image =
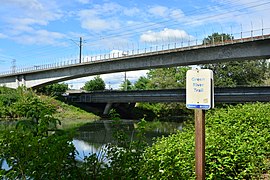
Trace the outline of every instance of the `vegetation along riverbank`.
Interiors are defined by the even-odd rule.
[[[73,134],[59,129],[59,118],[65,118],[64,114],[68,115],[68,108],[52,98],[37,95],[31,91],[21,88],[13,90],[3,88],[0,92],[0,104],[2,121],[11,118],[19,120],[14,129],[1,129],[0,144],[0,160],[5,159],[10,168],[0,170],[0,179],[26,179],[30,177],[34,179],[124,179],[169,179],[195,179],[194,158],[194,120],[186,121],[183,130],[170,136],[156,139],[153,145],[149,146],[145,141],[144,133],[147,121],[141,120],[136,126],[137,130],[136,141],[131,141],[119,127],[113,134],[116,143],[108,144],[97,154],[86,155],[83,161],[76,161],[76,151],[72,142]],[[250,104],[231,106],[225,106],[208,111],[206,115],[206,179],[269,179],[270,163],[270,103],[254,103]],[[111,115],[116,127],[120,123],[118,114],[114,111]],[[82,119],[86,116],[82,111],[72,107],[78,114],[83,114]],[[92,119],[99,118],[91,114]],[[57,115],[58,110],[61,115]]]

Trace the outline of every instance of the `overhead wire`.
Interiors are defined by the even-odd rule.
[[[140,26],[137,28],[135,30],[143,29],[155,26],[159,26],[165,23],[170,22],[175,22],[179,23],[178,21],[171,19],[168,20],[156,22],[151,22],[151,24],[150,25],[146,25],[144,24],[149,22],[145,22],[141,24],[141,28]],[[190,11],[184,15],[188,16],[192,15],[197,14],[200,12],[204,12],[204,11],[208,13],[209,11],[205,9],[202,9],[198,10],[194,10]],[[119,30],[118,32],[122,34],[121,32],[126,32],[128,29],[133,28],[130,30],[134,30],[135,29],[132,27],[136,27],[136,25],[131,26],[121,27],[120,32]],[[104,38],[109,38],[117,36],[119,36],[118,34],[115,34],[111,33],[111,34],[101,37]],[[240,6],[243,6],[238,3],[234,3],[237,5],[233,6],[230,6],[224,9],[228,9]],[[255,4],[253,3],[258,3],[258,1],[254,1],[254,2],[247,3],[246,5]],[[254,5],[255,8],[255,6],[265,5],[266,3],[265,3],[258,5]],[[116,32],[118,31],[116,30],[109,31],[111,32]],[[238,10],[242,10],[246,9],[245,7]],[[253,6],[249,6],[248,8],[254,7]],[[270,3],[270,2],[266,2],[268,3],[266,4]],[[129,33],[127,34],[131,34],[133,33]],[[138,31],[141,32],[143,31]],[[177,10],[176,8],[175,10]],[[234,9],[233,11],[235,11]],[[87,38],[86,40],[88,40]]]
[[[161,24],[163,24],[167,22],[171,22],[175,20],[169,19],[171,20],[161,21],[156,23],[152,23],[149,25],[145,25],[145,23],[142,23],[138,26],[141,28],[138,29],[145,28],[143,29],[155,26],[161,26]],[[53,52],[58,51],[58,53],[61,48],[63,51],[67,49],[66,47],[60,48],[56,48],[58,49],[51,47],[48,48],[50,49],[45,51],[46,47],[45,48],[43,47],[42,49],[41,47],[38,55],[44,53],[49,52]],[[117,37],[121,36],[121,37],[125,36],[132,35],[135,33],[133,32],[131,33],[125,33],[120,35],[116,34],[107,35],[105,36],[100,36],[104,39],[105,38]],[[206,9],[201,9],[199,10],[192,10],[187,12],[186,15],[191,15],[195,13],[204,12],[205,10]],[[235,6],[232,6],[226,8],[238,7],[239,5],[239,3],[225,3],[224,6],[230,4]],[[32,51],[30,53],[37,52],[39,49],[31,49],[33,50],[28,50],[21,53]],[[129,29],[133,27],[133,28],[139,25],[137,24],[138,25],[128,26],[126,27]],[[248,3],[245,5],[256,3],[258,2],[256,1]],[[120,29],[124,32],[126,32],[125,27],[124,27]],[[136,34],[140,33],[145,31],[146,30],[142,31],[136,32]],[[118,30],[113,30],[110,32],[118,32],[116,31]],[[99,41],[100,40],[95,40],[95,42]],[[28,57],[26,56],[20,56],[23,57]],[[179,9],[175,9],[173,10],[177,10]],[[121,31],[118,31],[119,32],[121,33]],[[139,26],[144,26],[142,27]],[[90,39],[85,39],[88,40]]]
[[[109,32],[111,33],[105,36],[101,36],[98,38],[103,38],[101,39],[97,40],[93,40],[89,43],[83,45],[85,46],[93,46],[98,45],[96,46],[100,45],[98,44],[102,39],[110,38],[132,36],[145,32],[147,28],[152,28],[151,30],[159,29],[160,27],[164,26],[171,27],[179,24],[179,21],[174,19],[170,19],[168,20],[156,22],[146,22],[139,24],[124,27],[119,30],[113,30]],[[70,50],[74,50],[74,47],[71,46],[67,47],[59,47],[57,48],[48,46],[48,47],[35,48],[21,52],[19,53],[26,54],[27,52],[31,52],[31,54],[33,54],[34,51],[36,56],[40,55],[44,56],[44,54],[46,54],[56,52],[60,54],[65,51]],[[238,9],[231,10],[220,14],[211,15],[206,17],[194,19],[197,20],[205,20],[213,18],[216,18],[229,13],[237,11],[241,11],[247,9],[261,6],[269,4],[270,2],[266,2],[258,4],[258,1],[252,1],[254,2],[247,3],[245,7]],[[186,16],[190,16],[199,13],[209,12],[205,9],[200,9],[198,10],[192,10],[185,13]],[[225,3],[224,6],[228,6],[224,9],[235,8],[240,6],[243,4],[235,3]],[[17,57],[24,58],[29,57],[33,56],[33,55],[20,55]],[[89,42],[90,38],[84,38]],[[257,4],[250,6],[246,6],[248,5],[255,4],[253,3],[257,3]],[[145,25],[145,23],[150,23],[149,25]],[[134,30],[136,32],[130,32]],[[128,31],[129,29],[128,33],[124,33]],[[117,33],[112,33],[114,32],[119,32]],[[174,10],[178,10],[180,9],[176,9]],[[227,5],[229,4],[230,6]],[[138,27],[136,28],[133,27]],[[125,32],[123,33],[120,32]]]
[[[220,14],[211,15],[206,17],[195,19],[193,19],[199,21],[202,20],[206,20],[208,19],[220,17],[220,16],[228,14],[232,12],[245,10],[250,8],[259,7],[265,5],[270,4],[270,2],[266,2],[268,3],[263,3],[251,6],[246,7],[239,9],[235,10],[231,10]],[[124,33],[120,35],[117,34],[113,35],[106,36],[103,38],[105,38],[122,37],[134,35],[140,33],[145,32],[146,31],[137,31],[136,33],[132,32]],[[167,25],[170,26],[179,24],[179,22],[171,24]],[[93,42],[97,42],[100,40],[94,40],[96,41],[91,41]],[[247,12],[243,13],[240,14],[246,14]]]

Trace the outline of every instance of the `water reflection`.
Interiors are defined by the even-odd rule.
[[[7,171],[12,168],[10,167],[9,167],[5,159],[4,161],[3,159],[1,168]]]
[[[82,161],[84,157],[94,153],[98,154],[100,156],[104,155],[105,151],[103,151],[107,143],[113,143],[113,133],[115,130],[115,125],[113,121],[107,120],[102,121],[97,121],[97,122],[85,125],[79,128],[77,135],[74,138],[72,143],[74,144],[78,153],[75,159]],[[148,122],[146,128],[146,140],[150,145],[153,141],[153,138],[158,137],[164,136],[168,136],[169,134],[174,133],[180,130],[181,131],[183,127],[183,121],[178,122]],[[125,131],[128,136],[129,140],[134,140],[137,124],[140,121],[128,120],[123,120],[119,127]],[[7,164],[5,160],[1,164],[0,160],[0,165],[2,169],[8,170],[11,168]],[[10,126],[10,122],[9,124],[4,124]]]
[[[83,160],[85,156],[89,156],[89,154],[95,154],[93,153],[99,154],[100,151],[103,146],[101,147],[95,147],[95,146],[90,144],[87,142],[82,140],[74,139],[72,142],[76,148],[77,153],[78,153],[76,157],[76,160],[82,161]]]
[[[79,154],[78,159],[82,160],[83,157],[93,153],[99,153],[100,149],[104,147],[108,143],[113,143],[114,139],[113,140],[113,135],[116,127],[113,121],[107,120],[99,121],[80,127],[76,136],[73,141],[73,145],[74,144]],[[172,133],[174,133],[180,130],[181,131],[183,127],[183,121],[179,122],[148,122],[146,128],[146,140],[150,145],[153,141],[153,138],[167,136]],[[124,130],[130,141],[134,140],[137,124],[140,121],[128,120],[123,120],[118,127]]]

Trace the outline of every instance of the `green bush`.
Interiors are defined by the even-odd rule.
[[[0,168],[0,179],[27,179],[31,178],[36,179],[74,179],[76,170],[75,152],[75,148],[71,142],[73,137],[60,131],[56,127],[60,121],[52,116],[54,112],[54,109],[49,107],[39,99],[35,97],[29,99],[25,104],[21,104],[20,115],[25,118],[16,124],[16,129],[9,131],[9,130],[1,132],[2,133],[0,141],[0,160],[5,159],[10,168],[9,170],[4,170]]]
[[[257,104],[250,104],[231,106],[225,108],[217,109],[207,112],[206,127],[206,179],[257,179],[261,178],[263,174],[269,173],[270,143],[270,104],[255,103]],[[194,125],[187,125],[184,131],[166,138],[159,139],[152,147],[148,148],[145,153],[143,166],[139,172],[141,177],[152,179],[195,179],[194,160]]]

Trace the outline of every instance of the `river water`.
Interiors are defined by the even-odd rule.
[[[94,153],[98,154],[107,143],[112,143],[114,139],[113,138],[113,134],[115,131],[115,127],[113,121],[109,120],[100,120],[93,123],[87,124],[79,128],[73,140],[73,143],[78,153],[76,160],[83,160],[84,157]],[[146,129],[146,139],[149,144],[153,143],[153,138],[167,136],[172,133],[175,133],[180,130],[181,131],[183,127],[183,120],[179,119],[178,121],[170,122],[147,122]],[[131,142],[135,138],[136,128],[139,121],[135,120],[121,120],[119,126],[128,136],[128,138]],[[1,167],[8,170],[9,168],[4,160],[4,162]]]
[[[82,160],[84,156],[94,153],[98,154],[101,149],[108,143],[112,143],[114,141],[113,136],[114,131],[115,133],[115,127],[113,121],[109,120],[105,120],[103,121],[99,121],[83,126],[79,128],[77,134],[74,138],[73,142],[78,152],[77,160]],[[146,129],[146,140],[150,145],[153,141],[153,138],[167,136],[172,133],[175,133],[180,130],[181,131],[183,127],[183,121],[178,121],[174,122],[147,122]],[[132,120],[121,120],[120,128],[127,134],[128,140],[132,141],[135,137],[137,124],[140,121]]]

